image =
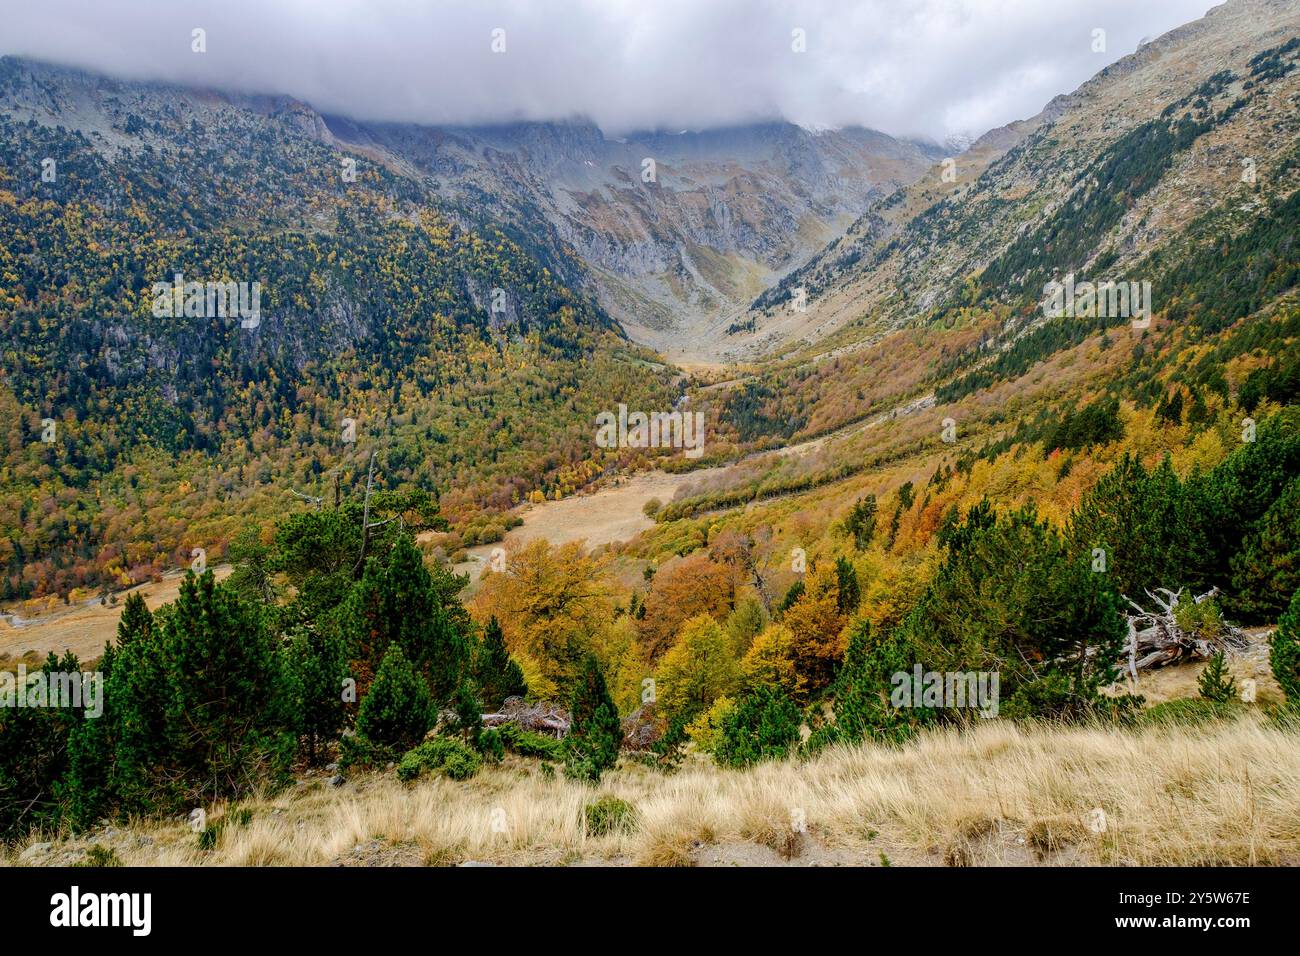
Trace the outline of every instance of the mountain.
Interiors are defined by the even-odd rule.
[[[820,335],[865,316],[896,323],[928,317],[961,300],[962,287],[972,276],[999,298],[1019,294],[1052,273],[1105,268],[1117,273],[1139,269],[1153,251],[1176,241],[1197,221],[1200,231],[1237,230],[1290,190],[1297,132],[1295,49],[1287,44],[1300,32],[1300,10],[1284,0],[1235,0],[1144,45],[1068,95],[1058,96],[1037,117],[988,133],[954,160],[949,177],[939,164],[917,182],[875,202],[845,234],[757,300],[748,320],[760,327],[773,319],[793,288],[805,286]]]
[[[951,162],[873,204],[847,232],[756,300],[744,320],[750,335],[787,343],[781,360],[761,366],[736,389],[713,390],[719,420],[749,422],[734,434],[741,447],[813,437],[929,395],[941,406],[968,398],[980,407],[934,409],[935,417],[989,417],[989,406],[1003,400],[1040,414],[1044,398],[1094,389],[1081,380],[1098,343],[1137,338],[1147,367],[1126,388],[1142,388],[1141,400],[1173,385],[1165,356],[1150,351],[1193,347],[1201,354],[1183,353],[1178,371],[1198,393],[1211,386],[1225,399],[1267,355],[1261,348],[1286,349],[1289,333],[1269,323],[1294,300],[1300,147],[1300,8],[1278,0],[1236,0],[1139,48],[1031,119],[988,134]],[[1151,282],[1153,325],[1124,332],[1126,318],[1049,318],[1042,307],[1045,285],[1072,275],[1083,280]],[[1211,346],[1255,324],[1250,336],[1208,357]],[[1048,362],[1075,363],[1069,372],[1042,381]],[[801,288],[808,304],[803,312],[790,307]]]
[[[0,63],[0,336],[4,344],[0,401],[10,424],[3,509],[5,594],[28,594],[108,582],[127,583],[184,562],[195,547],[220,552],[245,514],[270,514],[299,495],[349,493],[368,480],[368,451],[378,451],[378,485],[436,493],[467,542],[501,534],[501,512],[528,495],[560,495],[599,474],[588,423],[614,399],[665,407],[676,397],[668,370],[631,345],[598,305],[557,278],[544,249],[531,249],[478,215],[443,203],[424,183],[336,150],[314,111],[286,97],[244,97],[121,81],[7,58]],[[245,310],[237,313],[227,293],[242,293]]]
[[[439,195],[487,210],[489,215],[541,234],[540,242],[569,250],[583,268],[585,286],[632,337],[674,358],[714,355],[713,343],[750,300],[840,232],[874,200],[916,180],[945,150],[860,128],[814,132],[789,124],[767,124],[716,130],[642,133],[611,140],[589,122],[531,123],[485,128],[440,129],[408,125],[370,124],[326,116],[329,132],[345,146],[364,150],[436,180]]]
[[[7,593],[45,593],[108,580],[130,582],[184,561],[197,539],[222,550],[243,516],[267,515],[296,494],[359,493],[373,446],[382,483],[437,493],[453,526],[448,550],[500,538],[523,501],[556,498],[665,456],[658,451],[593,447],[594,416],[617,407],[699,409],[709,422],[705,456],[671,466],[736,465],[663,509],[664,520],[837,484],[902,460],[928,475],[1044,437],[1051,418],[1100,396],[1152,415],[1175,395],[1204,416],[1228,415],[1245,391],[1285,397],[1285,361],[1272,373],[1269,354],[1291,348],[1288,304],[1294,294],[1299,12],[1281,0],[1236,0],[1143,46],[1031,118],[985,134],[960,155],[858,129],[816,133],[783,124],[611,138],[584,122],[445,129],[327,117],[295,99],[133,83],[9,58],[0,67],[3,403],[13,424],[5,462],[15,493],[5,499]],[[1050,319],[1039,306],[1045,284],[1071,275],[1152,283],[1152,326],[1129,330],[1126,318]],[[156,285],[182,280],[262,282],[263,319],[254,329],[226,318],[181,319],[155,314]],[[792,443],[806,452],[749,460],[745,456]],[[956,444],[937,438],[946,419],[961,424]],[[356,422],[357,441],[340,439],[343,420]],[[58,437],[43,442],[44,420],[56,421]]]
[[[0,468],[1,676],[26,665],[49,705],[57,682],[103,650],[104,695],[77,705],[0,708],[0,842],[29,841],[17,862],[76,860],[44,836],[90,829],[135,861],[343,863],[635,859],[658,865],[795,855],[827,839],[842,862],[933,862],[1284,863],[1300,858],[1294,815],[1300,634],[1300,6],[1278,0],[1233,0],[1156,39],[1028,118],[977,137],[958,155],[857,130],[816,133],[781,125],[610,139],[583,122],[440,130],[329,117],[298,101],[119,81],[21,60],[0,61]],[[464,825],[413,831],[409,821],[453,791],[465,795]],[[854,782],[891,764],[914,776],[894,794]],[[192,808],[217,808],[197,835],[178,820]],[[664,440],[674,417],[703,442]],[[656,423],[625,442],[633,415]]]

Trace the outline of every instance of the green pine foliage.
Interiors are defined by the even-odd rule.
[[[1071,517],[1068,534],[1076,551],[1090,560],[1094,549],[1104,551],[1105,577],[1120,593],[1138,600],[1144,593],[1144,588],[1156,587],[1207,589],[1213,573],[1210,546],[1204,531],[1206,516],[1202,498],[1179,479],[1167,458],[1149,472],[1136,456],[1126,455],[1089,492]]]
[[[1066,408],[1055,426],[1047,431],[1043,443],[1045,450],[1078,450],[1122,439],[1124,435],[1123,425],[1119,418],[1119,403],[1116,397],[1107,398],[1103,397],[1077,411]]]
[[[859,581],[853,563],[843,556],[839,556],[836,561],[837,593],[837,607],[840,614],[848,616],[856,612],[860,603],[861,595]]]
[[[63,818],[73,829],[82,829],[91,825],[103,816],[112,801],[110,775],[113,759],[112,719],[107,707],[107,686],[113,672],[117,652],[113,646],[107,646],[97,668],[100,684],[100,712],[96,717],[88,711],[71,727],[68,740],[68,758],[66,775],[59,785],[63,805]],[[139,607],[144,608],[143,601],[139,599]]]
[[[1030,507],[1005,515],[993,515],[989,509],[977,506],[968,513],[966,526],[949,526],[943,539],[949,542],[945,562],[902,627],[901,637],[927,672],[999,672],[1001,700],[1013,711],[1064,715],[1084,712],[1096,701],[1100,687],[1113,682],[1126,630],[1120,611],[1120,599],[1107,575],[1092,571],[1089,563],[1075,554],[1065,539]],[[1040,683],[1053,677],[1051,700],[1042,696]]]
[[[177,795],[190,805],[199,805],[224,797],[244,797],[266,779],[282,781],[293,753],[290,688],[276,639],[265,627],[261,607],[243,602],[232,589],[217,585],[210,569],[199,577],[187,574],[171,614],[163,622],[158,641],[169,686],[166,711],[168,753],[159,772],[182,782]]]
[[[485,708],[496,709],[509,697],[527,697],[528,689],[522,670],[516,661],[510,656],[506,647],[502,630],[494,615],[489,621],[474,656],[474,680],[478,690],[479,699]]]
[[[867,550],[874,535],[877,522],[877,503],[874,493],[856,501],[853,507],[844,522],[845,529],[853,538],[855,547],[861,551]]]
[[[331,628],[302,627],[290,636],[286,649],[288,674],[291,682],[296,733],[306,742],[308,764],[315,764],[328,743],[337,738],[346,718],[344,683],[348,675],[344,643]]]
[[[1291,597],[1300,587],[1300,476],[1291,480],[1243,541],[1240,551],[1231,557],[1232,581],[1232,608],[1243,620],[1253,623],[1272,622],[1286,609]]]
[[[914,662],[905,644],[894,634],[874,634],[868,621],[859,621],[851,633],[844,661],[834,685],[832,740],[856,743],[868,739],[899,742],[911,736],[918,725],[928,719],[928,712],[922,708],[898,708],[891,705],[891,678],[896,673],[909,672]]]
[[[613,768],[617,762],[623,734],[617,708],[609,692],[599,663],[594,656],[588,656],[576,686],[573,699],[570,731],[565,740],[565,774],[571,778],[596,783],[605,771]]]
[[[440,774],[452,780],[463,781],[473,777],[481,767],[482,759],[478,753],[459,739],[442,736],[436,736],[424,741],[406,752],[397,763],[396,771],[398,778],[404,781],[412,781],[426,774]]]
[[[450,703],[467,673],[470,649],[465,634],[438,587],[411,535],[400,535],[385,560],[375,557],[368,559],[362,578],[354,588],[343,611],[346,630],[353,642],[353,668],[362,694],[368,688],[370,678],[393,643],[400,647],[407,662],[426,679],[435,704]]]
[[[362,700],[356,723],[356,734],[369,744],[396,751],[409,750],[421,741],[432,725],[435,714],[427,683],[406,657],[399,642],[389,645],[368,694]]]
[[[1225,703],[1235,700],[1237,693],[1235,680],[1227,670],[1225,654],[1221,651],[1212,657],[1198,678],[1198,687],[1200,698],[1215,703]]]
[[[15,700],[7,700],[0,710],[0,841],[22,836],[34,829],[50,828],[58,822],[60,809],[59,784],[68,767],[70,734],[81,721],[81,713],[71,709],[45,706],[18,707]],[[51,653],[40,670],[40,675],[80,671],[76,656],[68,652],[60,659]],[[12,694],[20,693],[15,681]]]
[[[719,764],[729,767],[745,767],[764,760],[783,758],[794,750],[799,741],[802,716],[797,705],[779,692],[767,687],[759,687],[741,697],[723,719],[720,739],[714,755]]]
[[[1286,612],[1281,618],[1270,640],[1270,665],[1275,678],[1286,697],[1287,703],[1293,707],[1300,706],[1300,589],[1293,596]]]
[[[481,737],[484,733],[481,710],[472,688],[468,683],[463,683],[454,696],[454,718],[451,731],[478,749],[482,749]],[[490,746],[495,746],[496,736],[494,733],[488,742]]]
[[[116,646],[121,649],[138,642],[147,642],[151,637],[153,625],[153,617],[140,593],[134,592],[127,596],[117,627]]]
[[[801,578],[795,581],[787,591],[777,609],[778,614],[782,613],[795,605],[802,597],[805,592],[805,581]]]

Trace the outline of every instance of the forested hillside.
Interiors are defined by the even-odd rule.
[[[443,506],[469,543],[500,535],[505,519],[490,520],[529,494],[564,494],[601,473],[586,423],[613,400],[662,405],[671,401],[669,378],[629,346],[599,309],[567,289],[510,236],[432,199],[425,184],[333,148],[316,136],[307,108],[289,101],[247,102],[106,80],[8,59],[0,72],[0,322],[6,419],[3,561],[6,598],[140,581],[204,548],[215,558],[243,520],[284,509],[296,492],[314,496],[354,493],[375,450],[380,485],[449,495]],[[155,283],[169,283],[259,282],[261,315],[255,324],[235,315],[155,314]]]
[[[634,345],[585,292],[605,222],[572,247],[541,189],[513,193],[506,227],[472,202],[495,155],[470,133],[450,150],[429,130],[325,121],[302,103],[146,87],[10,60],[0,70],[0,322],[8,431],[0,508],[6,597],[85,596],[187,566],[176,600],[153,610],[132,594],[97,665],[103,697],[78,707],[0,710],[0,842],[85,836],[133,819],[161,828],[169,848],[123,850],[152,861],[278,863],[409,857],[432,865],[553,842],[606,860],[633,847],[638,863],[691,863],[722,834],[791,857],[816,840],[889,864],[876,825],[904,852],[963,866],[992,844],[1037,862],[1247,864],[1296,862],[1300,666],[1300,10],[1279,0],[1235,0],[1143,46],[1076,90],[871,205],[847,235],[756,299],[731,333],[781,339],[774,352],[741,364],[687,364]],[[586,543],[594,513],[574,507],[562,537],[526,533],[549,500],[650,477],[676,492],[636,503],[636,534]],[[707,432],[698,458],[672,448],[602,447],[595,416],[618,406],[703,413]],[[184,281],[261,282],[260,316],[189,314],[164,284]],[[1048,308],[1049,288],[1076,282],[1136,284],[1122,310],[1096,294],[1079,313]],[[567,132],[582,140],[558,165],[579,176],[589,129],[525,130],[540,169]],[[51,653],[35,684],[92,665]],[[594,188],[583,211],[647,210]],[[455,551],[479,548],[474,577],[456,574]],[[223,582],[194,552],[232,566]],[[198,808],[194,834],[173,819]]]

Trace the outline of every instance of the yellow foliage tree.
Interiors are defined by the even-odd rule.
[[[731,642],[719,624],[709,615],[698,615],[685,622],[676,642],[662,659],[657,678],[657,702],[664,717],[671,722],[677,718],[689,719],[708,709],[717,698],[734,692],[739,679],[739,667],[732,653]]]
[[[505,572],[486,572],[471,609],[481,623],[496,615],[510,651],[524,661],[529,661],[536,667],[536,674],[559,695],[567,693],[587,653],[596,653],[605,648],[608,629],[614,617],[611,590],[603,565],[587,555],[577,541],[554,548],[544,540],[537,540],[508,556]]]
[[[779,690],[800,704],[806,701],[806,679],[798,673],[795,659],[794,638],[789,628],[782,624],[772,624],[763,630],[755,639],[740,664],[742,686],[747,690],[753,690],[763,687]]]
[[[794,605],[786,610],[782,622],[792,632],[791,644],[797,672],[807,680],[809,691],[818,690],[828,685],[833,677],[836,665],[843,657],[848,642],[843,632],[846,622],[838,607],[838,584],[833,564],[825,563],[808,575],[804,593]]]

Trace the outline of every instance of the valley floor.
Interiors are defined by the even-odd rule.
[[[464,783],[428,778],[408,786],[391,773],[356,777],[336,787],[316,773],[273,798],[243,804],[252,818],[226,826],[214,850],[204,852],[184,820],[103,828],[69,841],[35,838],[11,850],[6,864],[61,865],[81,861],[96,844],[129,865],[747,865],[1300,865],[1300,726],[1280,726],[1253,712],[1241,718],[1198,725],[1164,724],[1133,729],[1062,727],[978,721],[971,730],[935,732],[902,749],[871,745],[834,748],[807,762],[767,763],[746,771],[721,771],[702,758],[692,758],[674,775],[625,762],[595,789],[557,777],[546,780],[538,763],[511,758]],[[636,824],[626,832],[593,837],[584,831],[584,806],[603,794],[617,796],[635,808]],[[209,811],[209,824],[222,819],[220,809]]]

